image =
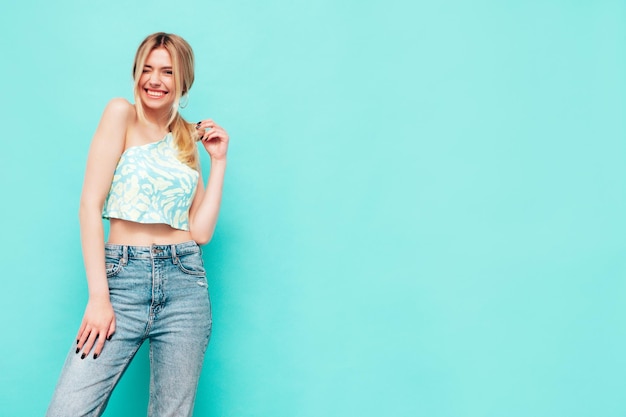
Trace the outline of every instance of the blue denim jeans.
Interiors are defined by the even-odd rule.
[[[209,341],[212,323],[207,281],[199,246],[194,241],[171,245],[155,245],[146,247],[105,244],[106,268],[111,300],[116,316],[116,330],[96,360],[91,354],[82,359],[80,354],[76,354],[76,344],[71,347],[47,413],[47,417],[101,416],[112,391],[144,340],[148,339],[150,344],[150,392],[148,416],[153,417],[191,416],[205,352]]]

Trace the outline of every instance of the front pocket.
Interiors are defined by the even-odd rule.
[[[200,255],[196,253],[193,254],[185,255],[177,257],[176,263],[181,271],[186,274],[194,276],[205,276],[206,272],[204,268],[202,259]]]
[[[120,259],[118,259],[107,257],[105,262],[106,274],[107,278],[110,278],[118,274],[122,269],[122,264]]]

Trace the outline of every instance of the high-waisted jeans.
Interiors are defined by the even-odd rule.
[[[82,359],[80,353],[76,354],[76,343],[71,347],[47,413],[47,417],[67,417],[100,416],[103,412],[113,389],[145,339],[150,341],[150,392],[148,416],[153,417],[191,416],[204,356],[210,337],[212,321],[207,281],[199,246],[193,241],[172,245],[155,245],[144,247],[106,244],[105,249],[107,275],[111,301],[116,316],[116,330],[96,360],[91,354]]]

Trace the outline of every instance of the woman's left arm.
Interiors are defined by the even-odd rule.
[[[208,119],[200,122],[196,125],[203,145],[211,158],[211,165],[208,182],[205,189],[201,172],[195,197],[189,213],[191,237],[200,245],[208,243],[212,238],[216,225],[221,203],[223,185],[226,166],[226,156],[228,148],[229,137],[226,131],[212,120]]]

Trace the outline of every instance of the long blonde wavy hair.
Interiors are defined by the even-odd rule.
[[[137,50],[133,66],[134,92],[136,110],[138,118],[142,121],[146,120],[143,104],[140,98],[141,87],[139,83],[146,60],[151,51],[158,48],[164,48],[169,52],[172,62],[174,81],[174,91],[175,99],[171,109],[168,124],[169,128],[173,135],[174,143],[178,149],[178,157],[180,161],[195,169],[198,169],[198,151],[195,143],[198,137],[194,124],[187,122],[178,111],[181,97],[187,94],[194,81],[194,56],[191,46],[182,38],[178,35],[159,32],[150,35],[144,39]]]

